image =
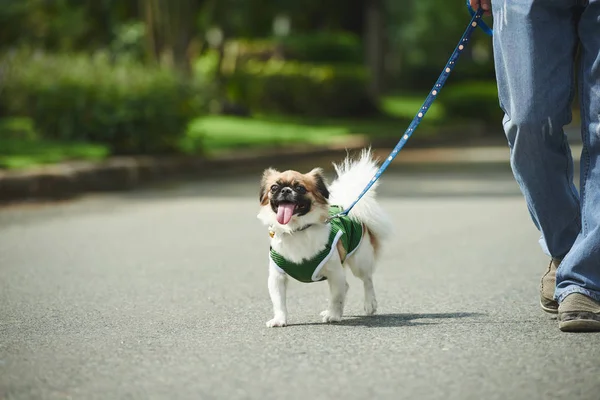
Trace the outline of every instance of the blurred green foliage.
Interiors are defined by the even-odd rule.
[[[362,47],[359,38],[352,33],[337,32],[290,35],[281,38],[232,40],[225,48],[224,60],[234,66],[220,71],[224,78],[227,98],[247,108],[252,112],[278,113],[307,116],[334,116],[363,115],[375,112],[376,106],[369,98],[367,91],[369,74],[362,62]],[[203,74],[213,73],[218,66],[217,54],[213,51],[200,58],[196,64],[196,72]]]
[[[138,10],[138,3],[133,1],[108,0],[0,0],[0,50],[22,46],[47,49],[53,51],[92,51],[104,47],[112,41],[119,26],[136,19]]]
[[[315,33],[296,34],[282,37],[274,40],[275,43],[282,47],[283,56],[287,59],[313,63],[340,63],[363,64],[364,60],[363,47],[359,36],[350,32],[313,32]]]
[[[257,117],[250,119],[231,116],[220,116],[213,115],[196,118],[190,125],[186,137],[182,142],[182,147],[186,153],[197,153],[199,144],[210,153],[216,153],[236,149],[242,149],[272,147],[281,147],[299,144],[327,144],[346,137],[351,134],[347,128],[339,124],[335,125],[300,123],[292,119],[261,117]]]
[[[178,141],[185,131],[188,121],[199,112],[201,104],[200,94],[191,83],[181,78],[175,71],[164,68],[143,66],[132,62],[110,62],[107,57],[97,56],[93,58],[82,55],[52,55],[39,52],[32,54],[22,52],[5,57],[2,61],[7,77],[0,100],[11,115],[31,117],[41,138],[68,141],[85,141],[108,144],[113,153],[162,153],[176,150]]]
[[[266,62],[250,61],[228,78],[228,93],[231,99],[248,107],[253,111],[311,116],[337,116],[358,115],[373,111],[374,107],[370,102],[366,92],[367,73],[364,67],[352,65],[334,65],[299,63],[300,62],[271,60]]]
[[[79,160],[98,161],[103,159],[109,155],[109,150],[104,146],[95,144],[45,140],[39,139],[35,140],[5,139],[0,136],[0,168],[17,169],[73,160]]]
[[[486,123],[491,126],[497,125],[502,121],[503,113],[499,105],[497,85],[493,82],[485,81],[474,81],[463,83],[459,85],[447,86],[440,95],[438,101],[448,115],[451,115],[453,119],[474,120]]]
[[[44,141],[55,155],[45,159],[94,158],[97,150],[66,150],[69,144],[98,146],[112,154],[184,152],[201,153],[214,148],[233,148],[240,144],[259,145],[310,142],[359,132],[375,137],[398,135],[414,115],[439,74],[469,19],[464,3],[439,0],[333,0],[329,1],[255,0],[184,0],[170,1],[144,0],[0,0],[0,121],[13,121],[0,126],[3,147],[37,155],[35,141]],[[500,124],[501,112],[496,98],[490,38],[477,31],[439,98],[419,129],[463,120],[483,120],[491,125]],[[14,137],[14,121],[30,121],[34,134]],[[212,112],[249,116],[245,119],[208,115]],[[18,165],[43,159],[36,156]]]
[[[424,101],[424,95],[410,94],[403,93],[402,95],[391,95],[383,96],[381,100],[381,107],[385,114],[391,116],[398,118],[403,118],[410,121],[420,109]],[[424,123],[435,122],[442,122],[445,118],[445,111],[443,105],[438,102],[434,102],[427,112]]]
[[[405,0],[390,0],[386,3],[386,26],[389,43],[388,51],[389,65],[389,84],[395,89],[428,90],[436,80],[464,31],[470,18],[464,1],[430,0],[423,1]],[[492,52],[492,40],[480,30],[476,30],[464,52],[462,52],[459,64],[448,81],[448,85],[453,85],[474,79],[494,81],[495,77]],[[485,17],[486,21],[491,28],[493,24],[492,19]]]
[[[70,160],[90,160],[95,161],[103,159],[109,155],[108,147],[100,144],[96,144],[50,140],[41,139],[35,129],[33,122],[30,118],[16,118],[0,118],[0,168],[7,168],[12,169],[30,167],[44,164],[60,162]]]

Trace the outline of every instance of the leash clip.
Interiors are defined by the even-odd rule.
[[[478,25],[484,33],[488,35],[489,36],[493,36],[493,30],[484,22],[482,18],[478,21]],[[466,0],[466,4],[468,9],[471,16],[472,18],[476,13],[476,11],[472,8],[470,4],[470,0]]]
[[[343,211],[342,212],[335,214],[326,218],[325,221],[326,224],[331,222],[333,219],[340,218],[347,215],[347,213]]]

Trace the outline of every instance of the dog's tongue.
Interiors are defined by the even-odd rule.
[[[283,203],[278,206],[277,213],[277,221],[281,224],[286,225],[284,224],[288,224],[292,217],[294,211],[295,205],[293,204],[287,203]]]

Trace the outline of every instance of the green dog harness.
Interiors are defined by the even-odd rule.
[[[321,281],[327,279],[319,274],[322,268],[334,253],[337,248],[337,244],[340,240],[346,252],[346,257],[342,260],[342,263],[357,249],[362,240],[363,234],[363,228],[362,223],[347,216],[343,216],[330,221],[330,233],[328,242],[323,250],[310,260],[306,260],[299,264],[293,262],[288,260],[271,248],[270,251],[270,262],[281,272],[287,274],[298,281],[306,283]],[[338,206],[330,206],[329,215],[335,215],[341,212],[342,208]]]

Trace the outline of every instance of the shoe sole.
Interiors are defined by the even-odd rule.
[[[540,306],[542,309],[544,311],[551,314],[557,314],[558,312],[558,308],[550,308],[543,305],[541,301],[540,302]]]
[[[580,319],[578,320],[574,320],[559,322],[559,329],[564,332],[600,332],[600,321],[596,320],[590,320]]]

